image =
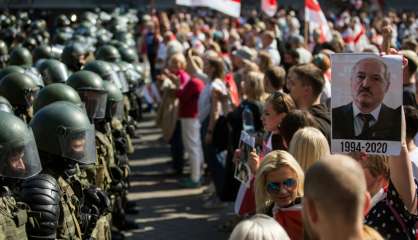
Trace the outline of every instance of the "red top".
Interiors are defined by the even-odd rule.
[[[298,204],[288,208],[278,209],[277,212],[273,213],[276,220],[285,230],[289,236],[291,240],[302,240],[303,238],[303,231],[302,212],[302,208],[301,204]]]
[[[240,99],[237,86],[236,84],[232,73],[227,73],[225,76],[224,80],[226,85],[227,85],[232,103],[233,103],[233,105],[237,107],[240,103]]]
[[[196,118],[198,113],[198,102],[199,96],[204,87],[203,81],[197,78],[191,77],[185,72],[181,72],[180,77],[180,88],[177,92],[177,96],[179,99],[179,110],[178,114],[179,118]]]

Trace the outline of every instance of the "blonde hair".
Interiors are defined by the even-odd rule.
[[[385,155],[368,155],[366,160],[361,161],[363,166],[368,169],[372,176],[374,177],[383,176],[387,181],[390,177],[389,158],[389,157]]]
[[[264,50],[258,53],[258,58],[260,70],[263,72],[266,72],[269,68],[273,67],[273,62],[270,53]]]
[[[256,71],[250,71],[247,75],[244,80],[245,88],[245,93],[249,99],[263,101],[261,100],[265,100],[266,96],[264,90],[264,84],[263,82],[264,74],[260,72]]]
[[[374,229],[366,225],[363,225],[363,235],[365,240],[383,240],[384,238]]]
[[[300,129],[295,133],[290,142],[288,151],[298,162],[304,171],[305,173],[309,167],[315,162],[322,158],[322,157],[330,154],[330,149],[326,137],[317,129],[313,127],[306,127],[301,129]]]
[[[181,68],[186,68],[187,64],[186,58],[183,53],[174,53],[174,54],[170,56],[168,64],[169,64],[170,67],[173,63],[175,61],[179,62],[181,64]]]
[[[265,156],[256,174],[255,184],[256,206],[257,212],[262,213],[271,205],[273,201],[270,196],[267,192],[266,187],[266,177],[269,172],[275,171],[285,166],[290,168],[297,176],[297,197],[303,197],[304,177],[304,173],[302,169],[298,163],[291,154],[285,151],[281,150],[277,150],[271,152]]]
[[[286,232],[280,224],[273,218],[263,214],[257,214],[252,217],[248,219],[241,221],[234,229],[230,236],[229,240],[261,240],[259,239],[266,240],[290,240],[290,239]]]

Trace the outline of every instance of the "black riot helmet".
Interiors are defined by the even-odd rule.
[[[33,176],[37,174],[42,170],[42,166],[39,157],[36,143],[31,129],[20,119],[11,113],[0,111],[0,156],[0,175],[1,177],[17,179],[25,179]]]
[[[90,119],[103,119],[105,116],[106,105],[107,93],[103,85],[103,81],[100,76],[93,72],[85,70],[82,70],[71,75],[67,80],[67,84],[76,90],[79,94],[83,102],[84,102],[87,113]]]
[[[27,108],[31,106],[36,95],[39,89],[39,88],[36,84],[31,77],[25,74],[14,72],[16,73],[11,73],[2,78],[0,82],[0,95],[6,97],[14,108],[19,107]]]
[[[0,111],[7,112],[13,114],[13,108],[9,101],[4,97],[2,96],[0,96]]]
[[[95,55],[98,60],[102,60],[114,63],[114,62],[118,62],[121,58],[120,54],[117,48],[111,45],[105,45],[103,46],[102,46],[97,50]]]
[[[55,156],[54,159],[63,158],[75,163],[86,164],[93,164],[96,160],[95,135],[94,125],[91,124],[87,116],[83,110],[77,106],[69,102],[63,101],[58,101],[44,107],[36,113],[30,123],[30,125],[33,130],[37,145],[41,155],[45,153],[51,156]]]
[[[54,83],[65,83],[69,75],[66,65],[59,61],[54,59],[48,59],[44,61],[43,60],[40,64],[37,69],[42,76],[45,85],[48,85]]]
[[[119,51],[121,55],[122,61],[125,61],[132,64],[137,64],[139,61],[138,55],[135,49],[133,48],[129,48],[125,47],[123,48],[119,48]]]
[[[9,61],[9,65],[26,66],[31,66],[33,62],[32,60],[32,56],[30,52],[27,48],[23,47],[16,47],[11,51]]]
[[[24,73],[25,71],[26,70],[21,67],[17,66],[8,66],[0,70],[0,80],[7,75],[11,73],[15,73],[16,72],[20,73]]]
[[[118,77],[117,72],[114,71],[111,64],[105,61],[99,60],[93,60],[95,61],[91,61],[84,65],[83,70],[86,70],[94,72],[100,76],[104,81],[108,81],[113,82],[118,81]]]
[[[84,108],[84,105],[79,95],[76,90],[69,86],[65,84],[61,83],[53,83],[40,90],[38,94],[33,103],[33,109],[34,113],[38,112],[42,108],[54,102],[61,101],[65,101],[70,102],[76,105],[81,108]]]
[[[63,50],[61,57],[61,61],[67,66],[70,71],[78,71],[80,70],[82,65],[82,61],[84,61],[85,53],[86,55],[86,50],[84,46],[83,46],[79,43],[73,43],[71,44],[66,46]]]

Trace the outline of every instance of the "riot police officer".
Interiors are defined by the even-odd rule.
[[[34,137],[30,128],[20,119],[15,116],[11,113],[0,111],[0,144],[2,147],[0,150],[1,161],[0,159],[0,235],[5,239],[27,239],[26,230],[26,224],[28,220],[27,209],[22,203],[17,202],[12,192],[11,185],[17,184],[19,180],[27,179],[39,173],[42,169]]]
[[[54,83],[65,83],[69,75],[66,65],[59,61],[54,59],[47,59],[43,61],[42,61],[37,68],[42,77],[45,84],[46,85]]]
[[[106,211],[108,199],[102,194],[96,194],[95,198],[99,199],[96,203],[77,197],[75,190],[70,183],[71,179],[74,175],[74,166],[77,164],[86,165],[95,163],[96,159],[96,152],[94,127],[89,120],[83,109],[69,102],[63,101],[58,101],[45,106],[35,114],[30,124],[34,133],[42,163],[45,167],[44,172],[54,177],[58,182],[61,195],[60,204],[61,212],[57,232],[57,238],[62,239],[87,239],[90,235],[98,218]],[[85,192],[81,189],[85,195],[91,196],[91,192]]]
[[[87,113],[90,119],[94,122],[96,130],[96,141],[98,153],[97,168],[101,170],[97,173],[102,176],[97,178],[96,186],[111,192],[113,199],[121,196],[120,192],[122,189],[120,184],[123,173],[115,161],[115,152],[114,145],[110,123],[106,121],[105,116],[106,112],[107,92],[104,86],[103,81],[100,76],[91,71],[83,70],[70,76],[66,83],[74,88],[79,94],[86,107]],[[122,207],[120,204],[115,206],[113,213],[113,223],[120,224],[119,229],[137,228],[136,224],[126,219]]]
[[[26,122],[29,122],[32,117],[32,104],[35,97],[39,89],[39,88],[29,76],[25,74],[14,72],[16,73],[11,73],[2,78],[0,85],[0,95],[6,97],[12,105],[14,109],[15,114],[19,117]]]
[[[84,64],[85,63],[87,51],[86,50],[81,44],[82,43],[73,43],[66,46],[65,47],[61,55],[61,60],[68,68],[71,72],[74,72],[79,71]]]

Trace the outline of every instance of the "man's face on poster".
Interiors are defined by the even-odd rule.
[[[369,113],[375,109],[378,105],[382,103],[385,95],[389,88],[390,84],[389,79],[390,79],[387,67],[383,62],[377,59],[373,58],[367,58],[359,61],[353,68],[351,75],[351,92],[354,102],[361,112],[365,113]]]

